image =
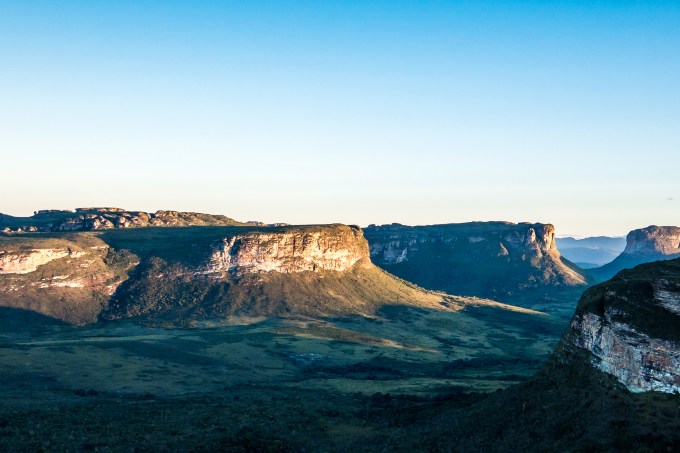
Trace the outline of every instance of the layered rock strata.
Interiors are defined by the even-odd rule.
[[[309,232],[302,230],[271,233],[250,233],[223,239],[214,244],[209,266],[210,270],[216,272],[233,271],[243,273],[275,272],[284,273],[293,273],[307,271],[315,272],[324,270],[340,272],[349,270],[358,262],[363,260],[363,265],[368,265],[370,261],[368,246],[359,229],[339,225],[331,236],[322,230]]]
[[[603,281],[609,279],[621,270],[631,268],[639,264],[663,260],[667,260],[680,257],[680,228],[673,226],[657,226],[653,225],[645,228],[633,230],[626,236],[626,246],[623,252],[611,262],[602,266],[588,271],[598,280]]]
[[[647,264],[622,272],[613,279],[590,289],[584,293],[569,330],[562,342],[561,353],[564,358],[580,350],[586,352],[586,359],[596,368],[612,375],[633,392],[656,391],[671,393],[680,392],[680,259]]]

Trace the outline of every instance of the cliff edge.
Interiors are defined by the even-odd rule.
[[[569,329],[558,350],[558,358],[570,357],[585,351],[586,360],[594,367],[611,375],[633,392],[654,391],[669,393],[680,392],[680,259],[645,264],[620,272],[615,278],[587,290],[582,297]]]
[[[588,270],[597,281],[603,281],[613,277],[621,270],[631,268],[640,264],[662,260],[667,260],[680,257],[680,228],[673,226],[657,226],[653,225],[645,228],[633,230],[626,236],[626,246],[623,252],[611,262],[600,267]]]
[[[364,230],[370,245],[371,257],[376,264],[394,274],[428,289],[444,291],[448,293],[484,297],[525,306],[536,300],[550,298],[550,293],[557,289],[571,289],[582,290],[590,281],[586,273],[577,266],[561,257],[555,242],[555,229],[551,224],[495,222],[472,222],[468,223],[411,227],[397,224],[369,227]]]

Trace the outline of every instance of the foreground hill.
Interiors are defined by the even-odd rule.
[[[608,237],[601,236],[597,237],[590,237],[579,239],[570,237],[558,238],[555,239],[557,247],[565,258],[585,269],[595,268],[606,264],[615,259],[625,249],[626,241],[624,237]]]
[[[392,276],[371,263],[367,243],[358,227],[328,225],[323,226],[275,227],[234,226],[115,229],[97,232],[11,234],[0,237],[0,306],[30,310],[75,324],[86,324],[101,320],[132,318],[161,323],[186,325],[193,322],[237,315],[262,316],[318,316],[371,314],[379,307],[392,304],[446,310],[458,310],[466,304],[501,305],[493,302],[461,298],[430,292]]]
[[[581,356],[580,351],[586,351],[586,360],[596,368],[610,374],[632,391],[639,392],[652,390],[669,393],[680,393],[680,260],[675,260],[645,264],[621,272],[612,279],[587,290],[582,297],[567,334],[563,340],[558,353],[561,360],[566,356]]]
[[[555,243],[555,234],[553,225],[503,222],[473,222],[468,223],[411,227],[397,224],[367,227],[364,231],[370,245],[371,257],[376,264],[394,274],[426,288],[451,293],[489,298],[523,306],[532,306],[538,303],[548,303],[555,299],[557,292],[567,292],[573,299],[572,310],[579,292],[589,284],[589,278],[582,269],[561,257]]]
[[[613,279],[591,288],[584,293],[570,326],[545,368],[529,381],[489,397],[466,409],[465,419],[456,430],[445,429],[447,421],[463,414],[460,406],[447,404],[430,421],[435,427],[433,450],[520,451],[676,451],[680,443],[680,318],[680,259],[646,264],[622,272]]]
[[[607,280],[623,269],[631,268],[639,264],[661,260],[667,260],[680,257],[680,228],[673,226],[651,226],[631,231],[626,238],[626,246],[623,252],[611,262],[600,267],[588,270],[596,280],[601,281]]]

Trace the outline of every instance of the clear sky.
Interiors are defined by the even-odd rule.
[[[423,224],[486,220],[553,222],[559,235],[617,235],[651,224],[680,226],[680,1],[369,1],[60,1],[0,1],[0,212],[24,216],[37,209],[111,205],[137,210],[177,209],[226,214],[237,219],[305,223],[392,223]]]

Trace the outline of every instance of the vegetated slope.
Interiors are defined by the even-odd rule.
[[[0,236],[0,306],[28,310],[75,324],[86,324],[96,321],[99,314],[117,288],[127,277],[127,271],[139,262],[136,257],[124,251],[117,252],[91,233],[68,233],[60,235],[37,234],[10,236]]]
[[[68,393],[40,375],[21,380],[29,387],[4,386],[0,407],[0,446],[35,450],[47,446],[69,449],[82,449],[144,446],[171,449],[235,449],[245,446],[256,451],[376,451],[414,452],[483,451],[487,452],[552,451],[676,451],[680,445],[680,395],[656,391],[630,392],[627,379],[599,366],[607,358],[626,357],[644,366],[628,366],[629,371],[667,365],[655,345],[642,337],[676,342],[671,352],[677,352],[677,310],[680,279],[680,260],[647,264],[622,273],[613,280],[585,292],[572,325],[546,366],[529,381],[489,394],[466,394],[455,388],[432,397],[406,395],[329,392],[316,388],[292,388],[288,385],[245,385],[235,389],[221,389],[216,394],[173,398],[149,395],[128,395],[84,390]],[[583,336],[598,332],[604,337],[619,338],[620,349],[602,348],[599,343],[582,343]],[[584,329],[583,317],[593,315],[602,318],[602,328]],[[377,356],[371,374],[389,371],[390,362]],[[45,394],[50,403],[34,402],[35,395]],[[630,355],[625,348],[635,344],[638,352]],[[627,338],[618,334],[635,330],[636,334]],[[22,391],[32,396],[26,403]],[[598,315],[610,311],[611,318]],[[641,382],[648,382],[643,372]]]
[[[586,350],[592,366],[612,375],[631,390],[636,392],[653,390],[671,393],[680,392],[680,259],[642,264],[632,269],[622,271],[610,280],[587,290],[582,297],[567,334],[561,344],[560,356],[567,355],[574,350]]]
[[[428,422],[422,435],[427,438],[426,450],[437,451],[675,451],[680,445],[680,296],[680,260],[675,260],[645,264],[620,273],[612,280],[591,288],[584,293],[570,327],[547,365],[531,380],[492,395],[467,406],[446,402],[439,408],[429,408],[419,416]]]
[[[448,310],[457,310],[468,304],[500,307],[498,303],[456,297],[430,292],[392,276],[371,263],[366,242],[359,228],[340,225],[289,227],[255,227],[251,226],[114,229],[101,232],[64,233],[34,233],[0,236],[0,305],[28,309],[76,324],[133,317],[150,322],[187,325],[195,321],[229,316],[234,314],[275,316],[323,316],[373,313],[379,307],[392,304]]]
[[[46,210],[36,211],[32,217],[14,217],[0,213],[0,231],[5,233],[18,232],[48,232],[104,230],[118,228],[129,228],[171,226],[191,226],[242,225],[242,223],[225,216],[190,212],[166,211],[159,211],[152,213],[137,211],[129,211],[119,208],[77,208],[75,212],[67,210]]]
[[[581,267],[587,269],[598,267],[608,263],[615,259],[625,249],[626,241],[624,237],[609,237],[602,236],[598,237],[590,237],[579,239],[568,237],[554,239],[562,256]]]
[[[553,301],[558,292],[567,292],[576,302],[577,294],[589,284],[589,278],[582,269],[560,256],[555,243],[553,226],[541,224],[516,224],[505,222],[473,222],[469,223],[410,227],[397,224],[378,226],[370,226],[364,230],[371,249],[371,257],[376,264],[396,275],[426,288],[451,293],[489,298],[523,306],[532,306],[537,303]]]
[[[626,247],[622,253],[611,262],[600,267],[588,270],[590,274],[598,281],[603,281],[612,277],[621,270],[633,267],[644,263],[662,260],[667,260],[680,257],[680,228],[673,226],[657,226],[653,225],[645,228],[633,230],[626,236]]]

